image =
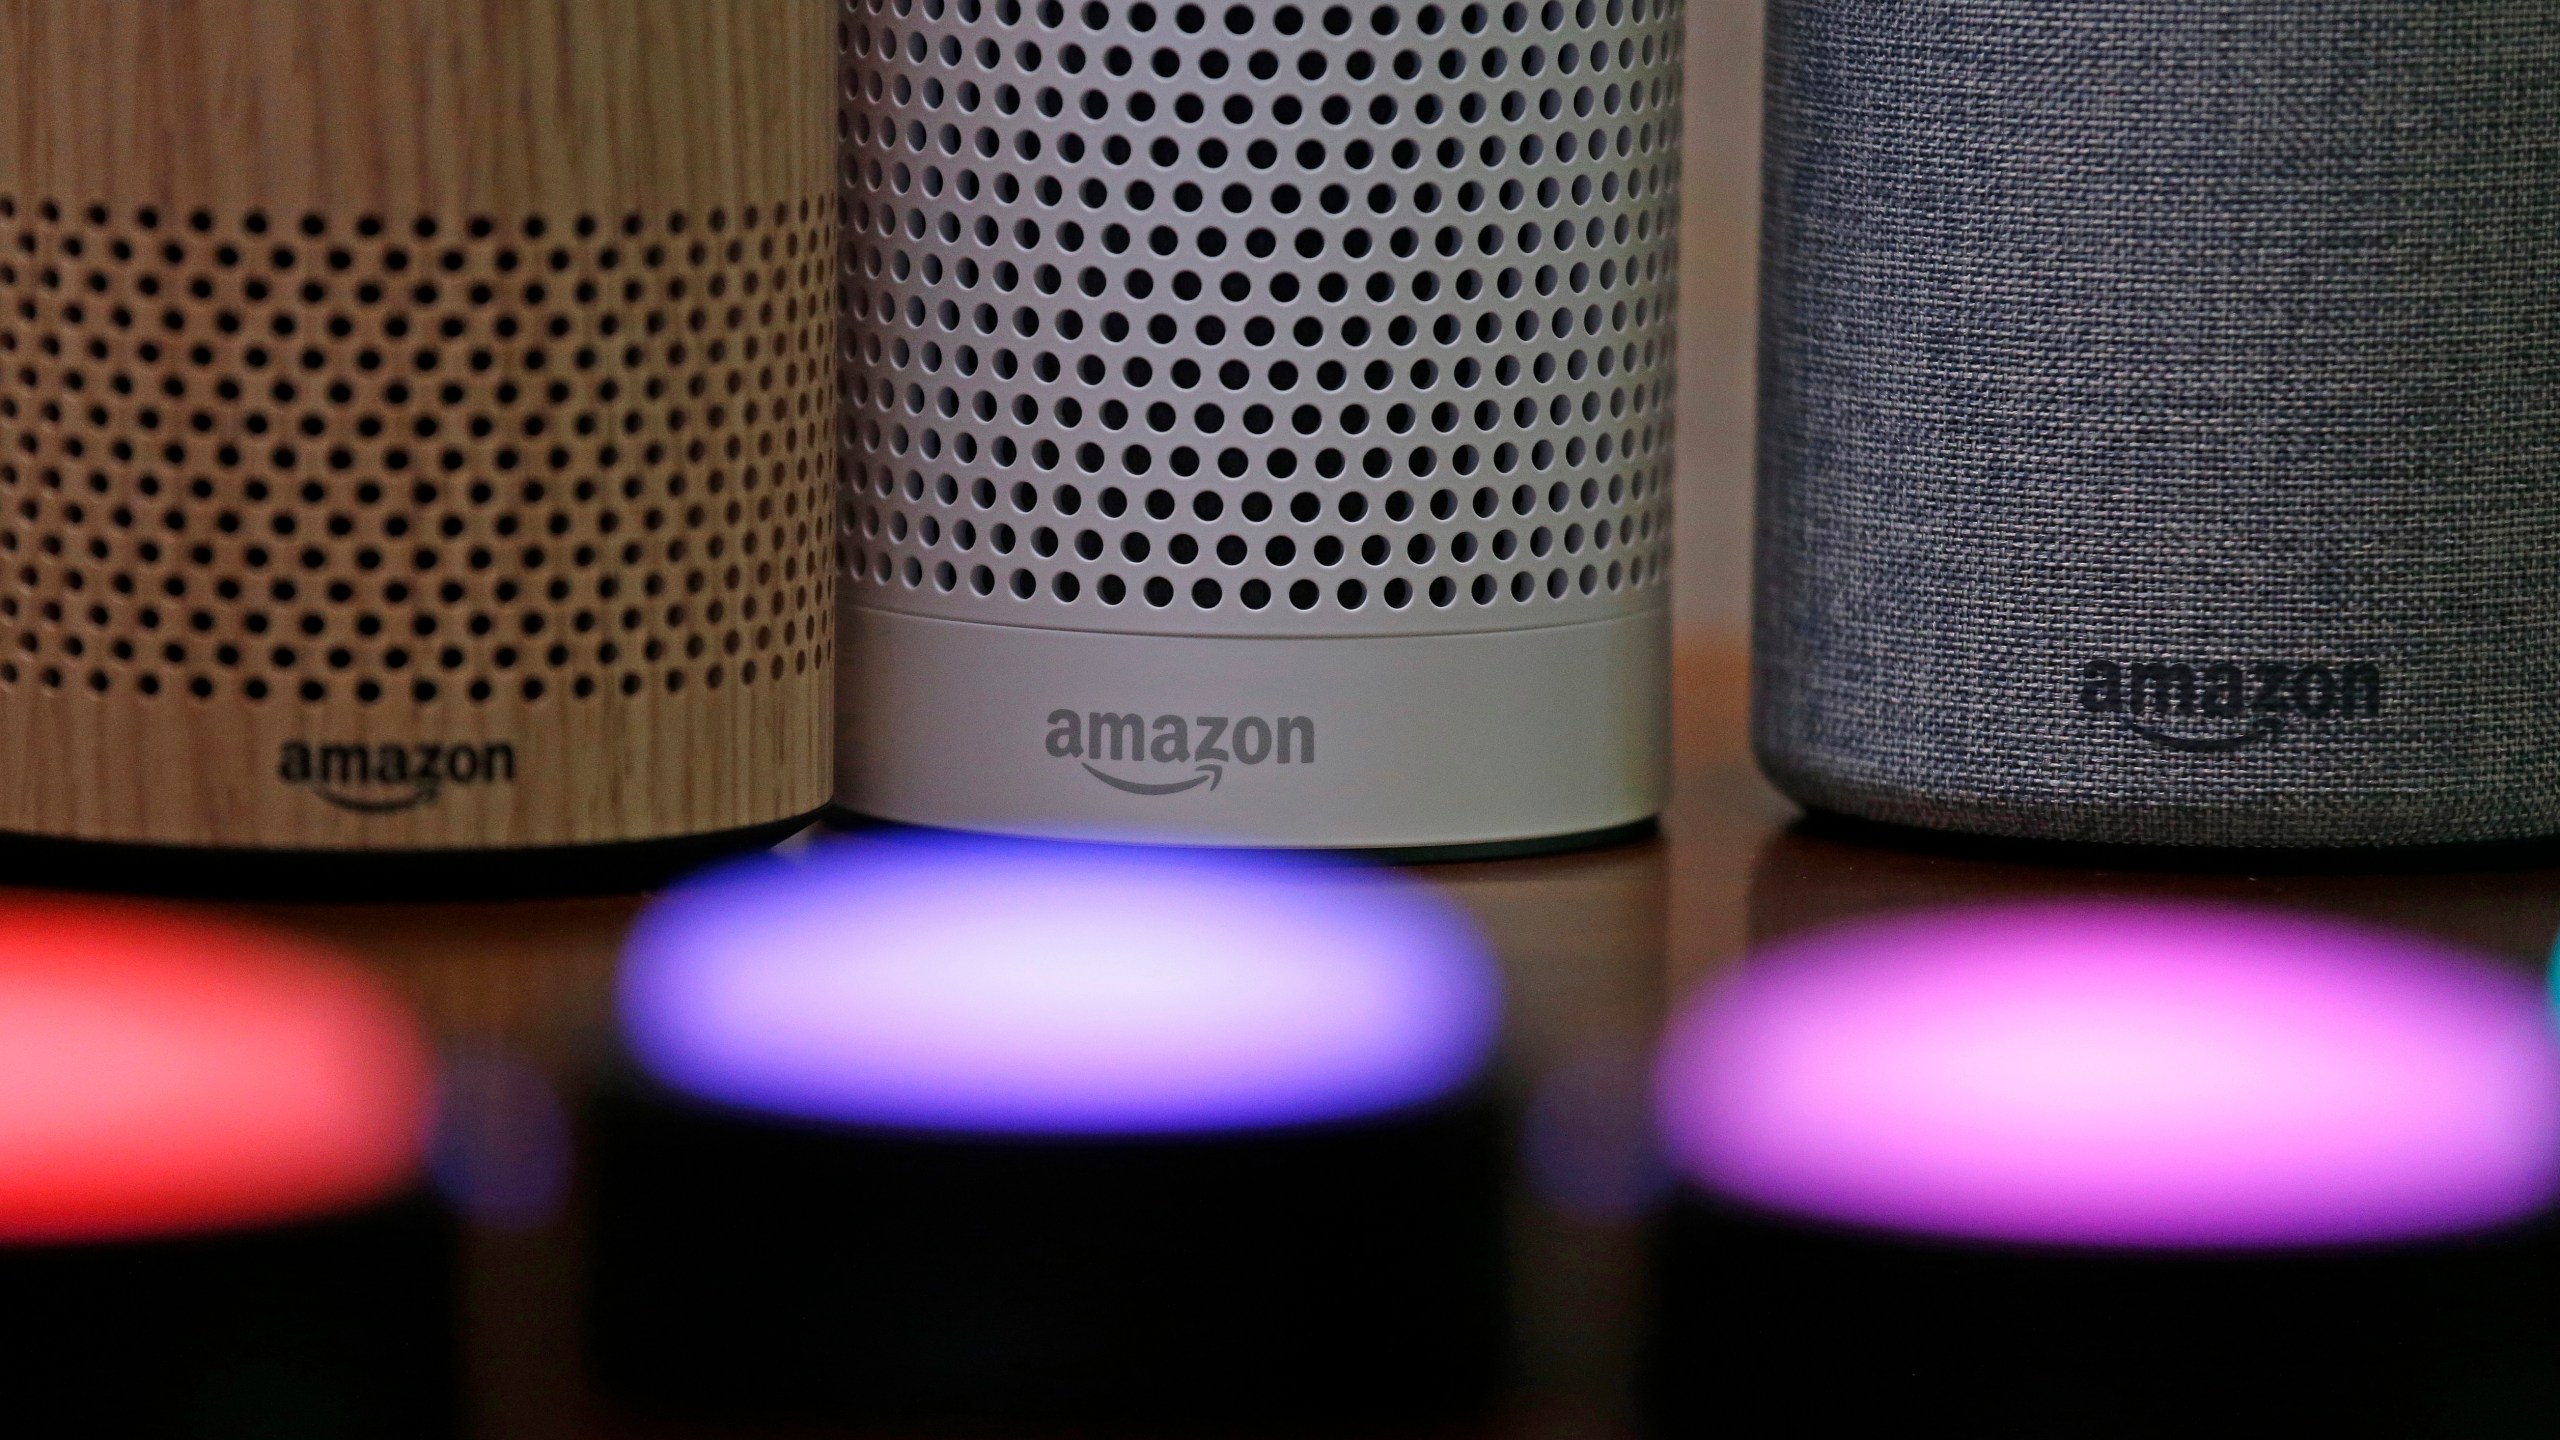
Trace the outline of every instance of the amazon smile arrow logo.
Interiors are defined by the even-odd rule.
[[[2384,676],[2373,662],[2200,662],[2092,660],[2081,666],[2075,681],[2077,704],[2084,713],[2114,718],[2124,730],[2161,749],[2187,755],[2226,754],[2279,743],[2296,730],[2380,716],[2384,702]]]
[[[1218,791],[1232,766],[1250,770],[1267,764],[1294,767],[1316,762],[1316,723],[1308,716],[1147,715],[1140,713],[1059,708],[1048,713],[1044,749],[1051,758],[1077,761],[1082,771],[1111,789],[1134,796],[1152,798]],[[1183,767],[1178,778],[1127,774],[1134,767]]]
[[[276,774],[281,783],[305,789],[324,803],[351,813],[371,816],[388,815],[436,803],[450,788],[514,784],[518,761],[512,744],[358,743],[339,744],[290,741],[281,746]]]
[[[2136,734],[2162,748],[2190,753],[2214,753],[2234,751],[2280,739],[2284,731],[2282,719],[2268,717],[2255,720],[2247,730],[2235,735],[2198,736],[2182,735],[2127,719],[2126,726]]]
[[[1112,788],[1131,794],[1146,796],[1163,796],[1183,793],[1200,787],[1205,783],[1210,790],[1216,790],[1224,774],[1224,767],[1214,764],[1201,765],[1195,777],[1185,781],[1156,784],[1141,783],[1113,776],[1087,763],[1082,767],[1085,771]]]

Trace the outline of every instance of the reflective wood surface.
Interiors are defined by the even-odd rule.
[[[1659,840],[1576,856],[1416,870],[1475,915],[1501,959],[1511,992],[1501,1089],[1517,1138],[1508,1203],[1514,1376],[1486,1418],[1432,1433],[1563,1437],[1638,1433],[1635,1380],[1646,1313],[1645,1206],[1662,1192],[1648,1153],[1643,1098],[1649,1047],[1669,1004],[1762,940],[1854,915],[2033,894],[2206,897],[2305,907],[2441,934],[2538,972],[2560,925],[2560,870],[2528,856],[2470,868],[2353,873],[2213,862],[2204,872],[2110,858],[2091,866],[2064,855],[1989,858],[1952,843],[1847,839],[1808,829],[1752,768],[1743,731],[1742,654],[1732,642],[1709,637],[1681,653],[1678,794]],[[476,905],[254,906],[235,912],[331,941],[366,958],[413,997],[461,1068],[453,1099],[492,1154],[538,1154],[544,1104],[573,1119],[611,1061],[611,991],[617,948],[642,900],[624,897]],[[639,1415],[596,1392],[583,1360],[586,1192],[574,1171],[563,1204],[530,1224],[474,1226],[466,1246],[464,1354],[474,1434],[495,1437],[828,1434],[679,1424]],[[477,1083],[473,1075],[537,1073],[550,1093]]]

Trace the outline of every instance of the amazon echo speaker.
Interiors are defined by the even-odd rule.
[[[2392,0],[2285,6],[1776,0],[1769,35],[1755,739],[1766,772],[1805,805],[1873,820],[2035,839],[2164,845],[2328,848],[2510,840],[2560,830],[2560,489],[2550,470],[2560,416],[2560,33],[2530,8]]]
[[[19,900],[0,906],[0,1028],[12,1038],[0,1060],[0,1375],[13,1436],[433,1437],[458,1433],[457,1234],[427,1190],[425,1154],[435,1089],[431,1058],[408,1011],[381,982],[340,957],[278,936],[151,910]]]
[[[1659,1132],[1678,1187],[1653,1224],[1656,1266],[1647,1389],[1662,1434],[2158,1434],[2526,1435],[2560,1418],[2560,1334],[2545,1298],[2560,1275],[2560,1061],[2546,997],[2532,974],[2403,932],[2282,911],[2162,901],[2047,899],[1873,916],[1788,937],[1703,987],[1675,1016],[1657,1071]]]
[[[496,854],[492,870],[539,882],[529,851],[616,858],[773,838],[824,804],[830,768],[834,410],[833,10],[822,0],[569,0],[493,7],[456,0],[0,0],[0,370],[0,564],[0,831],[44,841],[254,857],[395,857],[406,874],[428,858]]]
[[[1490,1081],[1502,985],[1471,926],[1419,885],[1306,859],[905,834],[750,861],[675,891],[636,927],[617,982],[624,1066],[591,1110],[591,1349],[605,1389],[633,1409],[700,1420],[829,1423],[871,1432],[1395,1433],[1482,1415],[1506,1366],[1504,1131]]]
[[[845,489],[838,540],[846,646],[838,798],[850,811],[891,821],[1042,836],[1243,845],[1470,850],[1592,841],[1649,825],[1663,796],[1681,34],[1678,7],[1656,0],[1341,5],[858,0],[844,14]]]

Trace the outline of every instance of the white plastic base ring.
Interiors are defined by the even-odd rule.
[[[1668,783],[1668,622],[1663,610],[1579,625],[1453,635],[1306,639],[1147,636],[984,625],[847,606],[843,614],[838,801],[863,816],[918,825],[1049,838],[1301,848],[1385,848],[1496,845],[1625,828],[1660,812]]]

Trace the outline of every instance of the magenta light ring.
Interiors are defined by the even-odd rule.
[[[2535,985],[2525,977],[2426,940],[2326,919],[2233,907],[2076,903],[1928,912],[1845,926],[1782,944],[1698,996],[1676,1017],[1657,1071],[1659,1121],[1669,1155],[1689,1180],[1760,1207],[1854,1225],[1975,1239],[2091,1246],[2228,1248],[2378,1242],[2473,1231],[2522,1220],[2546,1208],[2560,1185],[2560,1046]]]

